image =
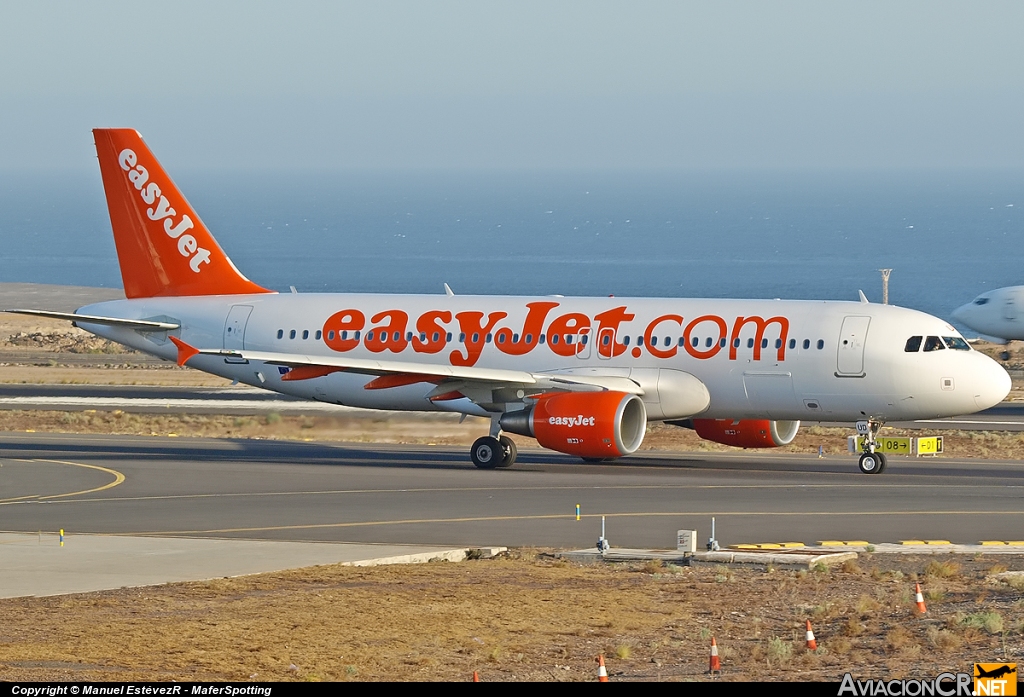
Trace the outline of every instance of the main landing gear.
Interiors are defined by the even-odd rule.
[[[477,439],[472,446],[470,456],[475,466],[482,469],[508,468],[513,465],[517,456],[517,448],[515,442],[503,435],[498,437],[488,436]]]
[[[863,446],[864,453],[859,458],[858,466],[861,472],[867,474],[879,474],[883,472],[886,466],[886,459],[884,454],[875,451],[877,444],[877,434],[883,424],[874,420],[856,422],[858,434],[864,437]]]

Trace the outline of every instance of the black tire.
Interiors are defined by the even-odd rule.
[[[887,460],[886,456],[882,453],[875,453],[876,457],[879,458],[879,466],[877,470],[876,474],[880,474],[884,472],[886,468],[887,464]]]
[[[506,436],[500,436],[498,440],[502,447],[505,455],[497,467],[502,468],[506,468],[510,467],[515,463],[518,453],[516,444],[513,440]]]
[[[884,468],[885,464],[885,460],[883,455],[879,453],[863,453],[859,459],[858,466],[861,472],[865,474],[879,474]]]
[[[470,455],[473,463],[476,467],[483,469],[493,469],[500,466],[505,457],[505,450],[498,439],[490,436],[478,438],[472,446]]]

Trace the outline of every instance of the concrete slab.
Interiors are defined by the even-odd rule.
[[[56,595],[255,574],[311,566],[333,564],[360,566],[387,564],[423,563],[433,560],[462,561],[469,556],[488,557],[504,551],[505,547],[461,548],[404,545],[291,542],[253,540],[75,535],[65,537],[65,544],[61,548],[58,536],[49,534],[0,533],[0,598]]]

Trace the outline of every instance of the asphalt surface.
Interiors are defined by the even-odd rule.
[[[243,415],[275,411],[283,414],[368,412],[366,411],[306,400],[246,386],[220,387],[176,387],[140,386],[0,384],[0,409],[33,409],[54,410],[119,409],[132,413],[189,413]],[[1005,403],[974,415],[913,422],[894,422],[887,424],[901,428],[1024,431],[1024,403]],[[840,424],[852,428],[853,424]]]
[[[535,545],[567,548],[592,546],[600,533],[601,515],[607,516],[607,535],[615,547],[673,547],[677,529],[697,529],[700,540],[708,537],[712,515],[716,517],[718,538],[724,544],[842,539],[880,543],[911,539],[945,539],[959,543],[1019,539],[1024,526],[1024,463],[978,460],[892,458],[884,475],[860,475],[851,456],[816,457],[771,453],[651,454],[598,465],[583,465],[569,457],[540,450],[523,450],[514,469],[483,472],[474,468],[462,448],[138,437],[0,433],[0,531],[56,531],[255,539],[458,545]],[[575,520],[575,505],[581,505],[582,521]]]

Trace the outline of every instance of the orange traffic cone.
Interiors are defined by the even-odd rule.
[[[473,679],[472,682],[480,682],[479,676],[477,671],[474,671],[473,675]]]
[[[921,589],[920,583],[916,583],[915,594],[915,598],[917,611],[921,614],[923,614],[927,612]]]
[[[607,682],[609,681],[603,655],[598,655],[597,661],[599,665],[598,672],[598,682]]]
[[[810,651],[817,651],[817,644],[813,633],[811,624],[808,619],[806,622],[806,649]]]
[[[715,637],[712,637],[712,640],[710,654],[710,661],[709,674],[721,674],[721,667],[717,644]]]

